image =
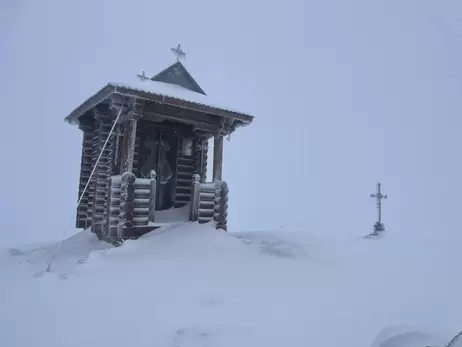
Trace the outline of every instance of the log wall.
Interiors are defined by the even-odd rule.
[[[87,124],[81,123],[80,128],[83,132],[82,148],[81,163],[81,169],[79,182],[78,199],[80,199],[86,185],[90,176],[92,168],[92,157],[93,123],[87,123]],[[86,228],[90,225],[87,216],[88,207],[89,191],[87,190],[82,198],[78,207],[77,208],[76,224],[76,228]]]

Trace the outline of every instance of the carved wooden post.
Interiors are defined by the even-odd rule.
[[[150,199],[149,206],[149,221],[154,223],[155,219],[156,201],[156,172],[155,170],[151,170],[150,174],[151,178],[151,185],[149,199]]]
[[[118,231],[118,238],[124,238],[131,237],[132,232],[134,224],[134,208],[135,190],[135,186],[136,176],[131,172],[126,172],[122,175],[121,180],[120,215],[120,219]],[[124,227],[130,230],[128,233],[124,233]]]
[[[124,123],[124,134],[122,150],[121,168],[120,173],[122,174],[125,172],[131,172],[133,168],[133,164],[135,148],[136,135],[137,119],[130,119]]]
[[[198,136],[196,139],[196,147],[197,145],[196,151],[199,153],[198,158],[198,171],[196,171],[200,174],[201,180],[201,182],[206,182],[207,176],[207,170],[208,148],[208,138],[203,136]]]
[[[223,136],[217,133],[214,137],[214,148],[213,169],[213,181],[220,181],[222,180],[222,176],[223,154]]]
[[[122,174],[125,172],[132,172],[133,168],[134,156],[135,152],[136,140],[136,136],[137,120],[141,117],[142,113],[142,104],[135,99],[130,101],[128,107],[128,111],[121,118],[120,122],[124,124],[124,133],[122,149],[122,156],[121,160],[120,173]]]
[[[221,229],[227,232],[227,226],[228,204],[228,192],[229,192],[227,183],[223,181],[219,182],[216,182],[215,191],[215,200],[214,215],[214,219],[215,225],[217,229]]]
[[[190,214],[190,221],[197,221],[198,219],[199,201],[200,179],[200,175],[196,174],[194,176],[193,174],[193,179],[191,195]]]

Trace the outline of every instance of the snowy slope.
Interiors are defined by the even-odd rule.
[[[170,346],[175,347],[336,346],[399,347],[391,338],[397,329],[387,327],[409,325],[416,331],[407,344],[441,346],[462,329],[462,302],[459,298],[462,288],[458,269],[462,259],[456,243],[451,241],[417,240],[399,241],[390,237],[379,240],[331,240],[308,233],[272,232],[220,233],[210,227],[186,223],[160,229],[136,241],[128,241],[122,247],[114,248],[98,241],[85,231],[66,240],[51,273],[40,274],[53,250],[52,246],[7,251],[0,257],[0,346],[58,346]]]

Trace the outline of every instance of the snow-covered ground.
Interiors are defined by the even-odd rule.
[[[211,227],[186,223],[163,228],[116,248],[100,242],[88,232],[76,234],[65,241],[50,273],[42,273],[54,249],[54,245],[42,245],[5,250],[0,257],[0,346],[35,347],[69,346],[204,347],[245,347],[320,346],[389,347],[400,345],[389,338],[407,325],[407,346],[442,346],[462,329],[462,310],[460,268],[462,257],[459,244],[450,239],[440,240],[399,239],[390,234],[380,240],[358,239],[332,239],[309,232],[254,232],[228,233],[218,232]]]

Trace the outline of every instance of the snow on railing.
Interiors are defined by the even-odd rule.
[[[156,195],[156,174],[154,170],[151,173],[151,178],[137,178],[133,173],[127,172],[118,176],[111,176],[109,179],[109,185],[106,221],[108,237],[120,237],[124,236],[123,229],[125,227],[147,226],[149,222],[154,222]]]
[[[212,221],[214,221],[216,228],[219,229],[227,230],[228,191],[227,183],[223,181],[218,181],[206,183],[200,183],[200,176],[197,174],[193,176],[190,216],[190,221],[197,221],[200,223],[206,223]]]

